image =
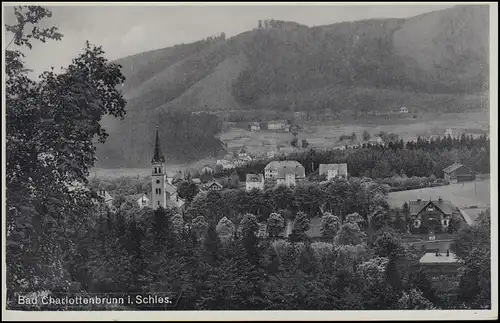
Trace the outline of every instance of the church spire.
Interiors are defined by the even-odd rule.
[[[162,153],[161,150],[159,138],[159,133],[158,126],[156,126],[156,135],[154,151],[154,155],[152,159],[152,162],[165,162],[165,158]]]

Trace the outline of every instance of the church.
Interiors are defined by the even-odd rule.
[[[164,208],[169,207],[169,208],[174,207],[181,209],[186,202],[178,196],[177,187],[173,185],[168,181],[167,174],[166,160],[161,150],[158,127],[156,129],[156,137],[153,157],[151,161],[152,167],[152,191],[147,196],[146,194],[137,201],[140,208],[149,207],[156,211],[160,206]]]

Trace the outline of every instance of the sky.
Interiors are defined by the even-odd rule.
[[[35,43],[32,50],[26,54],[26,64],[38,74],[52,67],[57,70],[62,66],[67,66],[76,55],[81,52],[87,39],[93,44],[102,46],[108,59],[112,60],[146,51],[167,47],[182,43],[190,43],[224,31],[228,38],[256,27],[259,19],[272,19],[293,21],[310,26],[326,25],[346,21],[351,21],[374,18],[405,18],[428,12],[452,7],[454,4],[429,4],[395,5],[391,4],[347,5],[326,5],[325,3],[301,5],[297,4],[277,5],[249,4],[245,5],[227,4],[210,5],[206,4],[160,5],[155,3],[151,5],[135,4],[82,6],[82,5],[47,6],[52,12],[52,17],[43,23],[47,26],[56,25],[64,36],[60,42]],[[3,17],[6,24],[15,22],[12,5],[4,4]],[[7,34],[4,42],[9,43],[12,36]]]

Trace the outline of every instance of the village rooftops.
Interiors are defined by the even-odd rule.
[[[434,205],[437,208],[442,211],[443,214],[452,216],[453,210],[453,206],[449,201],[445,201],[441,199],[437,199],[439,200],[422,200],[410,201],[409,204],[410,211],[410,215],[414,216],[420,213],[425,208],[430,204]]]

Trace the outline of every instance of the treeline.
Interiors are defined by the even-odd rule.
[[[457,161],[469,167],[474,171],[480,173],[490,173],[490,140],[484,135],[477,138],[463,135],[459,138],[448,137],[429,140],[418,138],[416,142],[406,142],[402,140],[384,145],[364,145],[364,147],[351,148],[343,150],[331,150],[317,151],[312,149],[304,153],[293,153],[277,159],[282,160],[296,160],[304,166],[308,176],[316,176],[320,164],[337,163],[347,163],[349,175],[356,177],[368,177],[374,179],[380,179],[404,174],[409,177],[428,177],[433,175],[439,178],[444,178],[443,169]],[[246,173],[264,173],[264,167],[272,160],[259,160],[251,162],[243,167],[239,167],[237,171],[243,181]]]
[[[324,214],[321,232],[331,240],[324,242],[311,242],[305,233],[308,228],[306,216],[300,213],[294,222],[294,230],[287,240],[275,240],[277,228],[283,228],[283,217],[276,212],[268,218],[267,238],[260,237],[257,216],[245,213],[237,225],[225,217],[218,222],[207,221],[202,215],[188,222],[173,209],[160,209],[156,211],[146,208],[128,217],[123,213],[111,214],[103,209],[95,214],[95,222],[86,224],[84,238],[77,242],[78,257],[71,257],[67,264],[73,295],[120,293],[177,293],[180,297],[175,310],[382,310],[413,309],[417,310],[440,309],[483,309],[492,306],[489,295],[491,278],[488,265],[480,266],[488,259],[489,213],[481,215],[479,225],[461,230],[456,236],[454,250],[460,259],[470,259],[455,279],[459,284],[458,296],[451,297],[439,293],[431,282],[431,275],[417,266],[418,260],[425,252],[406,245],[397,232],[383,224],[377,226],[374,221],[366,227],[360,226],[355,213],[343,222],[334,215]],[[158,304],[147,309],[162,310],[165,306]],[[473,258],[469,258],[471,250],[481,250]],[[145,309],[138,305],[129,305],[135,309]],[[89,310],[86,306],[76,310]],[[69,310],[62,305],[60,310]]]
[[[311,183],[301,183],[293,189],[283,186],[270,188],[263,191],[257,190],[248,191],[237,189],[230,189],[219,191],[202,192],[193,199],[185,214],[186,219],[193,219],[201,215],[209,221],[218,222],[222,217],[226,217],[238,224],[240,214],[253,213],[259,221],[265,222],[272,212],[279,212],[284,215],[286,220],[293,220],[299,211],[306,214],[308,218],[320,216],[326,211],[334,214],[344,221],[348,214],[357,213],[366,221],[379,209],[387,210],[386,193],[379,185],[367,178],[353,178],[323,184]]]

